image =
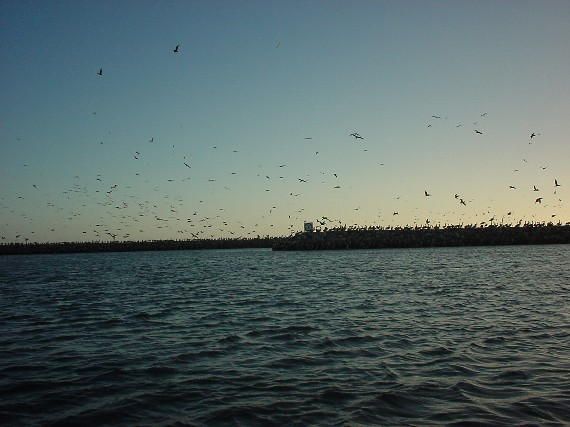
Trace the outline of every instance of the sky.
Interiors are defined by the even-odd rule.
[[[570,221],[570,1],[512,1],[288,1],[65,1],[5,0],[0,5],[0,243],[218,238],[285,236],[301,231],[306,220],[323,227],[482,224]]]

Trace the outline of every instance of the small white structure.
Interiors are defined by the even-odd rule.
[[[311,222],[305,222],[304,225],[304,231],[307,232],[313,232],[313,223]]]

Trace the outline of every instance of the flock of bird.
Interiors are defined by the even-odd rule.
[[[220,176],[211,176],[196,185],[206,188],[203,198],[189,200],[179,187],[170,190],[167,186],[195,180],[205,172],[194,173],[200,162],[190,154],[181,156],[172,149],[173,164],[171,169],[177,171],[175,176],[160,181],[147,178],[142,167],[128,182],[111,182],[113,178],[100,173],[95,177],[74,176],[71,184],[52,200],[47,192],[42,199],[35,195],[19,194],[16,199],[23,201],[29,196],[37,202],[27,209],[16,206],[6,196],[0,197],[0,210],[20,217],[19,225],[4,223],[0,225],[1,243],[18,242],[54,241],[52,236],[58,236],[57,224],[44,231],[35,217],[39,211],[59,219],[59,227],[72,227],[82,234],[76,240],[144,240],[162,238],[244,238],[262,235],[282,235],[293,234],[301,230],[303,221],[316,221],[319,227],[330,227],[350,223],[344,219],[329,219],[338,212],[310,218],[303,205],[315,197],[315,192],[324,186],[335,192],[344,188],[341,173],[325,167],[317,173],[314,168],[300,175],[298,168],[290,173],[288,164],[257,165],[255,171],[219,170],[215,172]],[[148,146],[165,145],[159,136],[150,136],[132,155],[131,162],[153,162],[152,154],[145,157]],[[262,192],[276,194],[273,198],[265,199],[267,205],[258,214],[257,221],[253,223],[246,221],[248,200],[263,199]],[[434,199],[448,197],[454,199],[465,209],[473,200],[457,194],[435,196],[429,188],[418,190],[424,197]],[[230,196],[235,175],[247,173],[254,183]],[[362,151],[367,152],[367,139],[355,131],[346,131],[347,144],[359,144]],[[556,190],[563,185],[553,177],[553,191],[549,207],[562,205],[562,199],[558,198]],[[374,212],[379,222],[387,222],[388,218],[400,215],[400,211]],[[479,215],[489,215],[479,222],[483,225],[497,222],[496,216],[491,207]],[[546,197],[536,185],[532,188],[534,205],[542,204]],[[320,155],[311,135],[302,138],[316,157]],[[428,225],[441,220],[441,218],[420,218],[418,213],[413,221]],[[240,191],[248,192],[253,188],[260,192],[250,199],[239,195]],[[434,121],[447,120],[443,115],[432,115],[428,128],[434,128]],[[484,137],[484,133],[476,120],[473,130],[478,137]],[[533,130],[529,135],[529,145],[541,134]],[[239,155],[238,147],[222,155]],[[208,204],[210,195],[215,193],[217,202]],[[105,79],[103,66],[95,74]],[[514,213],[510,211],[503,214],[503,219],[513,217]],[[181,54],[180,44],[172,50],[173,54]],[[473,221],[478,215],[467,216],[464,211],[463,216]],[[39,191],[40,183],[35,183],[32,191]],[[220,152],[217,146],[212,146],[212,152]],[[515,185],[509,184],[509,190],[517,190]],[[227,200],[226,204],[220,204],[218,200]],[[353,211],[362,210],[359,204]],[[364,226],[356,222],[350,226]],[[62,195],[65,203],[58,201]],[[544,172],[548,166],[540,166]],[[22,166],[29,169],[29,163]],[[463,124],[454,125],[459,129]],[[487,117],[486,112],[479,117]]]

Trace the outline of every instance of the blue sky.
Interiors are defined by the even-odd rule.
[[[81,2],[5,1],[0,4],[0,234],[2,242],[47,241],[126,240],[287,235],[302,229],[303,222],[325,218],[337,221],[326,225],[382,226],[475,223],[534,221],[570,222],[570,141],[570,54],[570,4],[566,1],[203,1],[115,1]]]

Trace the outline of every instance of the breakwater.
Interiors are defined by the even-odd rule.
[[[328,229],[323,231],[301,232],[289,237],[273,237],[269,236],[253,238],[172,240],[88,242],[31,243],[0,244],[0,255],[19,255],[75,253],[159,251],[182,250],[265,248],[270,248],[277,251],[296,250],[324,250],[434,247],[554,244],[570,244],[570,224],[534,223],[523,225],[504,225],[479,227],[473,226],[419,227],[378,228],[380,227],[354,228],[343,227]]]
[[[495,226],[477,227],[473,226],[423,227],[373,228],[340,228],[323,231],[306,232],[275,242],[272,250],[323,250],[356,249],[399,248],[432,247],[476,246],[513,245],[556,244],[570,244],[570,224],[544,224],[529,224],[521,226]]]
[[[78,253],[115,252],[165,251],[174,250],[222,249],[259,248],[270,248],[284,238],[278,237],[258,237],[260,238],[220,239],[165,240],[137,241],[80,242],[38,243],[17,243],[0,245],[0,255],[22,255],[45,254]]]

